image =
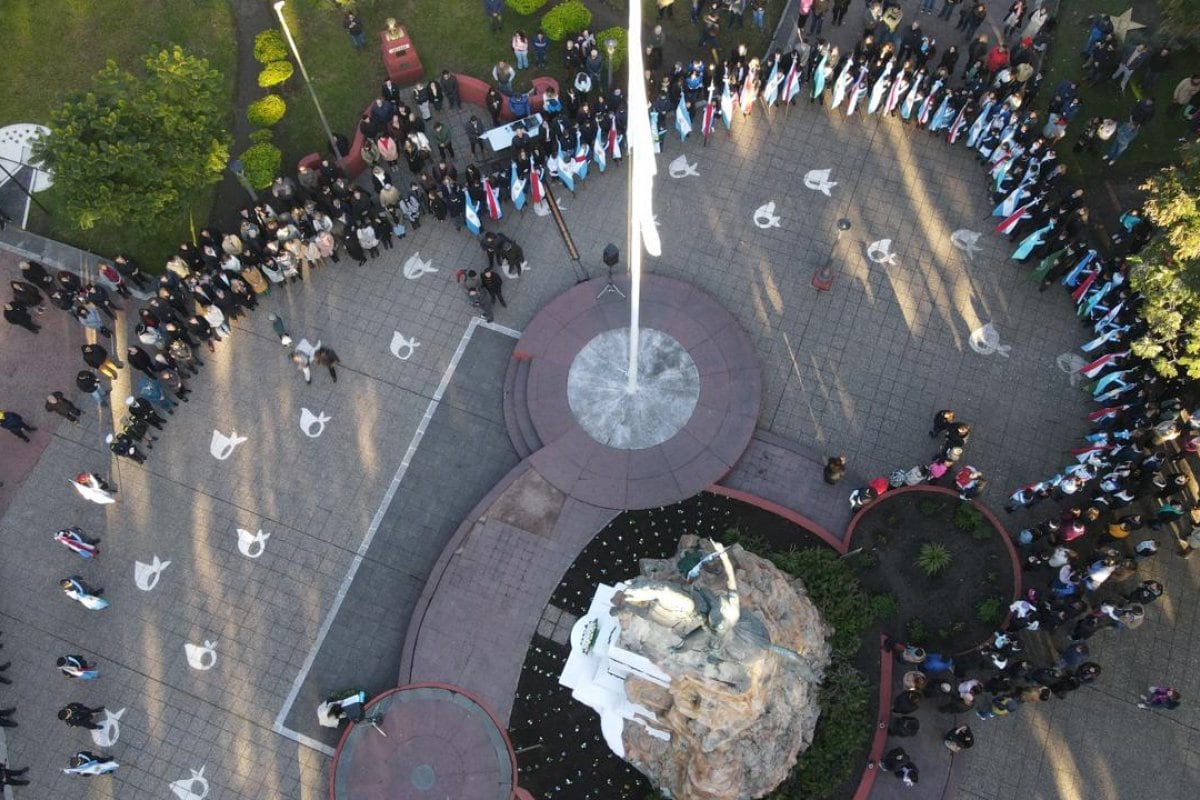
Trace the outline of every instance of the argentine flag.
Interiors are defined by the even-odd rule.
[[[515,160],[511,163],[510,195],[515,208],[519,211],[522,210],[526,200],[525,196],[526,180],[519,177]]]
[[[468,191],[464,188],[463,192],[465,205],[464,209],[465,223],[469,231],[474,235],[478,235],[481,230],[481,223],[478,213],[479,205],[473,200]]]
[[[600,172],[604,172],[606,168],[606,158],[605,147],[601,133],[598,128],[593,148],[593,159]]]
[[[730,130],[733,111],[733,98],[729,88],[728,82],[726,82],[720,99],[720,112],[722,120],[726,128]]]
[[[681,137],[681,141],[685,140],[692,130],[691,120],[682,95],[676,109],[675,117],[676,127]]]
[[[572,172],[572,165],[568,160],[564,159],[561,144],[557,158],[557,171],[559,179],[574,194],[574,178]]]

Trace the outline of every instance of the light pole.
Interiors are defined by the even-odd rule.
[[[611,91],[613,83],[613,60],[617,43],[614,38],[609,38],[605,40],[605,46],[608,56],[607,88]]]
[[[287,0],[278,0],[273,5],[283,31],[316,108],[318,115],[336,159],[340,161],[343,157],[339,147],[321,107],[314,89],[310,81],[292,34],[283,14],[283,9]]]

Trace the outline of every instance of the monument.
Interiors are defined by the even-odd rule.
[[[572,629],[572,650],[559,680],[577,699],[599,712],[604,739],[613,752],[643,772],[665,796],[681,800],[747,800],[765,795],[784,780],[811,739],[819,716],[818,689],[830,657],[826,626],[802,586],[766,560],[745,551],[685,536],[673,558],[641,561],[641,576],[615,586],[599,585],[588,611]]]

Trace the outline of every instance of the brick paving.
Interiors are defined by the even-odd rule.
[[[325,792],[326,757],[272,732],[273,724],[463,334],[469,315],[452,272],[483,261],[473,239],[430,220],[394,250],[360,270],[350,261],[275,293],[219,347],[145,467],[112,463],[100,440],[112,419],[57,427],[0,520],[2,623],[19,728],[5,731],[10,758],[37,782],[21,796],[67,796],[81,785],[58,770],[89,739],[53,719],[55,708],[70,700],[126,710],[112,754],[124,765],[114,778],[90,781],[89,796],[130,800],[170,796],[170,785],[201,771],[211,798],[320,797]],[[665,255],[648,269],[691,282],[720,301],[749,333],[763,371],[761,427],[814,453],[842,452],[864,478],[914,464],[929,456],[928,417],[949,405],[976,425],[968,457],[993,480],[987,501],[996,506],[1004,488],[1055,469],[1082,431],[1086,399],[1054,362],[1083,340],[1061,293],[1038,294],[998,240],[986,234],[973,261],[949,244],[955,229],[986,230],[988,209],[977,167],[965,152],[883,120],[837,117],[803,105],[765,120],[759,112],[709,143],[667,141],[660,165],[684,153],[701,175],[673,180],[662,168],[655,198]],[[1149,568],[1163,577],[1169,592],[1140,630],[1094,640],[1106,670],[1100,684],[1059,703],[985,726],[947,790],[967,799],[1138,797],[1151,785],[1157,798],[1189,798],[1200,773],[1199,705],[1187,700],[1173,715],[1135,709],[1136,691],[1154,681],[1172,682],[1192,699],[1200,695],[1193,596],[1199,566],[1164,552]],[[522,243],[534,271],[509,285],[497,321],[518,329],[575,281],[550,221],[527,212],[497,226]],[[603,244],[623,241],[625,186],[613,169],[563,197],[564,215],[591,275],[599,275]],[[325,340],[345,361],[337,387],[321,372],[305,387],[269,331],[266,310],[283,314],[294,334]],[[108,509],[87,505],[65,487],[65,477],[84,467],[115,475],[121,501]],[[74,572],[105,588],[113,607],[93,615],[65,601],[54,581]],[[55,528],[76,523],[103,539],[101,559],[85,565],[49,541]],[[517,603],[525,583],[497,580],[498,567],[477,551],[473,597]],[[0,350],[0,405],[16,392],[45,393],[44,376],[15,366],[7,339]],[[52,669],[55,655],[76,651],[97,659],[104,676],[91,684],[70,684]],[[834,221],[844,215],[854,223],[834,253],[838,274],[831,293],[814,293],[808,280],[834,247]],[[1012,352],[980,356],[968,345],[969,334],[990,321]],[[133,587],[134,561],[172,561],[150,593]],[[216,641],[217,664],[208,672],[189,668],[183,645]],[[227,462],[208,455],[212,431],[249,436]],[[237,549],[237,528],[272,534],[259,559],[246,558]],[[426,499],[445,489],[431,475],[408,471],[402,491]],[[301,407],[333,418],[320,439],[307,439],[297,429]],[[348,638],[393,635],[398,628],[373,618],[347,622]],[[528,636],[541,621],[541,607],[513,605],[513,634]],[[402,277],[403,261],[418,249],[439,271],[412,281]],[[408,362],[391,356],[387,346],[397,331],[422,343]],[[868,243],[891,238],[896,264],[879,265],[865,258]],[[831,198],[802,186],[805,171],[830,168]],[[757,229],[752,212],[774,200],[781,227]],[[464,475],[456,485],[468,506],[491,488]],[[486,672],[486,645],[462,650]],[[399,560],[429,558],[413,536],[413,551],[392,554]],[[941,797],[944,787],[924,785],[909,797]],[[10,460],[15,441],[0,440],[1,462]],[[82,341],[67,325],[65,353]]]

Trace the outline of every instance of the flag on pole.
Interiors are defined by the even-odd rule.
[[[510,196],[515,207],[518,211],[522,210],[526,201],[525,192],[527,181],[519,177],[516,162],[511,161]]]
[[[675,126],[680,135],[681,141],[685,140],[692,130],[692,126],[690,116],[685,104],[684,98],[681,94],[676,110],[675,117]]]
[[[778,98],[781,78],[778,73],[778,61],[775,61],[769,74],[765,88],[763,92],[763,98],[768,108],[774,104]]]
[[[481,230],[481,223],[478,213],[479,205],[473,199],[465,188],[463,191],[464,199],[464,207],[465,223],[469,231],[474,235],[478,235]]]
[[[571,165],[568,161],[564,159],[561,144],[557,157],[558,177],[569,190],[574,194],[574,180],[571,169]]]
[[[494,220],[499,220],[502,216],[502,210],[500,206],[498,192],[491,184],[489,178],[484,178],[483,183],[489,217]]]
[[[608,140],[609,144],[608,150],[613,159],[618,160],[622,158],[621,143],[623,138],[617,131],[615,119],[611,128],[610,128]]]
[[[716,116],[716,105],[712,100],[710,90],[710,97],[705,106],[702,119],[702,134],[706,142],[713,129]]]
[[[544,192],[542,184],[542,179],[539,171],[536,167],[531,169],[530,182],[532,199],[535,205],[544,201]]]
[[[800,91],[799,71],[797,67],[798,58],[794,58],[784,81],[783,88],[783,102],[790,102]]]
[[[720,101],[720,114],[723,122],[728,131],[731,127],[732,118],[733,112],[733,98],[727,81],[724,86]]]
[[[753,107],[753,104],[757,97],[757,93],[755,83],[756,77],[756,71],[752,68],[747,70],[747,74],[740,93],[740,102],[743,115],[748,115]]]
[[[576,176],[581,180],[586,179],[588,170],[589,158],[588,145],[582,141],[581,137],[577,138],[577,147],[572,168]]]
[[[603,173],[606,168],[606,156],[604,144],[600,129],[598,129],[593,147],[593,158],[598,169]]]

